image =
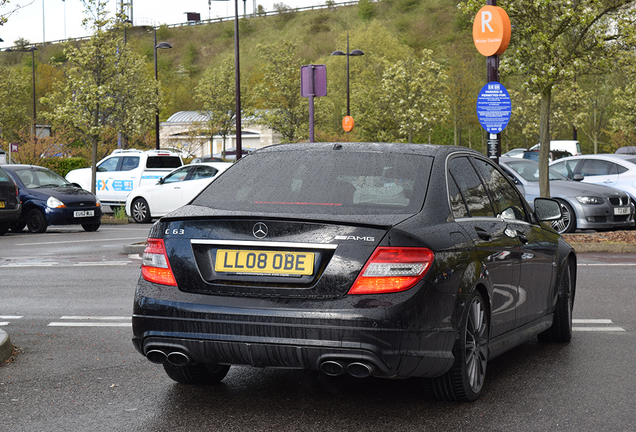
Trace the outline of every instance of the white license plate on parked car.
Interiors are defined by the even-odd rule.
[[[617,208],[614,208],[614,214],[617,215],[629,215],[630,213],[630,208],[628,207],[621,207]]]
[[[74,217],[78,218],[83,217],[93,217],[94,215],[94,210],[89,210],[85,211],[74,211]]]

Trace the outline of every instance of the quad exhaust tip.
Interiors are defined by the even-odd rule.
[[[345,369],[343,362],[332,360],[321,362],[320,367],[320,371],[329,376],[339,376],[345,373],[345,371],[355,378],[365,378],[371,376],[374,370],[373,366],[366,363],[358,362],[354,362],[347,365]]]
[[[191,360],[188,355],[183,352],[179,351],[172,351],[167,354],[166,355],[166,351],[159,349],[150,349],[146,354],[147,359],[151,362],[157,364],[163,364],[167,362],[173,365],[178,366],[184,366],[190,363]]]

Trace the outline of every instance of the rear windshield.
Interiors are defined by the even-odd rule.
[[[182,162],[178,156],[149,156],[147,162],[147,168],[151,169],[154,168],[177,168],[182,166]]]
[[[415,213],[421,209],[433,159],[427,156],[390,153],[350,153],[337,151],[317,152],[288,151],[286,152],[264,153],[246,157],[215,180],[191,203],[217,209],[268,213],[319,214],[349,214],[362,215]]]

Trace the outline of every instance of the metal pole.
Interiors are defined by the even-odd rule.
[[[347,29],[347,43],[346,60],[347,64],[346,65],[346,75],[347,95],[347,116],[350,116],[350,97],[349,76],[349,60],[350,56],[349,43],[349,34]]]
[[[154,35],[154,69],[155,79],[157,87],[156,91],[158,96],[159,91],[158,88],[158,80],[157,57],[157,46],[156,29],[157,28],[153,27]],[[156,110],[155,119],[155,149],[158,150],[160,149],[159,128],[159,109],[157,105]]]
[[[499,158],[501,154],[501,133],[496,134],[489,134],[487,141],[487,145],[489,149],[488,154],[491,159],[496,163],[499,164]],[[499,82],[499,56],[496,55],[487,57],[487,82]],[[487,0],[487,5],[496,6],[496,0]]]
[[[309,79],[311,91],[309,95],[309,116],[310,122],[309,135],[310,133],[309,139],[311,143],[315,142],[314,139],[314,90],[315,92],[314,76],[315,66],[311,64],[310,69],[310,81]]]
[[[238,0],[235,0],[235,24],[234,28],[235,32],[235,70],[236,102],[236,160],[238,161],[242,156],[241,120],[240,86],[240,72],[239,49],[239,32],[238,9]]]
[[[34,140],[36,137],[36,127],[37,123],[36,118],[36,98],[35,75],[35,67],[34,54],[35,50],[34,49],[30,52],[32,52],[32,84],[33,106],[33,121],[32,119],[33,124],[32,129],[33,127],[33,132]]]

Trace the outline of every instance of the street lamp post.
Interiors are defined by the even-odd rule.
[[[31,52],[32,56],[32,118],[32,128],[31,133],[33,138],[35,138],[36,132],[36,98],[35,75],[35,67],[34,54],[37,49],[35,46],[33,46],[27,49],[16,49],[8,48],[4,51],[9,52]]]
[[[157,57],[157,49],[169,49],[173,46],[167,42],[161,42],[157,44],[156,28],[153,28],[154,32],[154,69],[155,79],[157,86],[157,95],[158,93],[158,80]],[[158,105],[156,109],[155,122],[155,131],[156,135],[155,140],[155,149],[158,150],[160,149],[159,124],[159,110]]]
[[[360,56],[365,54],[360,50],[354,50],[349,53],[349,35],[347,30],[347,51],[346,53],[339,50],[335,51],[330,55],[335,56],[347,56],[346,69],[346,82],[347,104],[347,117],[351,116],[350,115],[350,97],[349,74],[349,56]]]
[[[235,10],[234,33],[235,55],[235,88],[236,124],[236,160],[238,161],[242,156],[241,118],[241,106],[240,99],[241,95],[240,88],[240,72],[239,49],[239,32],[238,9],[238,0],[235,0]],[[212,0],[215,1],[229,1],[227,0]]]

